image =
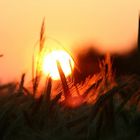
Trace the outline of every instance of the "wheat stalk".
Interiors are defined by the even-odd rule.
[[[66,78],[64,73],[62,69],[59,61],[56,61],[57,66],[59,73],[62,84],[63,89],[64,93],[65,99],[66,100],[71,96],[69,87],[68,86]]]

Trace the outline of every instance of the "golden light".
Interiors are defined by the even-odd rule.
[[[74,67],[74,62],[72,58],[66,51],[62,50],[55,50],[57,51],[53,51],[46,55],[45,56],[43,59],[43,63],[42,68],[44,74],[47,75],[49,74],[52,78],[53,80],[57,80],[60,79],[60,78],[58,70],[56,61],[57,62],[58,60],[60,64],[65,75],[66,76],[67,76],[71,74],[72,70]]]

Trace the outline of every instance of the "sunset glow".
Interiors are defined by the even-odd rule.
[[[45,56],[43,60],[43,64],[42,67],[43,72],[45,75],[49,75],[51,76],[53,80],[57,80],[60,79],[59,73],[58,71],[56,62],[59,61],[63,71],[66,77],[67,76],[71,74],[71,66],[73,70],[74,66],[74,62],[70,55],[65,51],[61,50],[57,50],[59,51],[53,51]]]
[[[3,57],[0,57],[0,81],[5,82],[11,80],[16,79],[21,76],[21,73],[27,73],[28,80],[31,80],[31,75],[32,61],[31,57],[33,53],[34,47],[39,38],[40,29],[43,18],[47,19],[46,20],[45,30],[46,32],[46,37],[52,37],[56,39],[61,42],[66,49],[72,51],[74,56],[78,55],[83,49],[87,49],[90,47],[97,49],[101,52],[121,53],[121,54],[136,47],[137,46],[133,45],[137,41],[138,21],[138,16],[140,9],[140,0],[116,0],[118,1],[109,0],[105,1],[101,0],[76,0],[78,1],[72,0],[31,0],[22,0],[24,1],[16,0],[0,0],[0,18],[0,30],[1,34],[0,39],[0,54],[3,54]],[[47,42],[48,46],[52,46]],[[12,63],[15,66],[11,66]]]

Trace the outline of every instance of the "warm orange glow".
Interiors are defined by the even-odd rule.
[[[52,37],[58,40],[65,46],[67,50],[71,50],[75,56],[82,51],[87,48],[92,46],[100,51],[104,52],[108,51],[112,53],[123,53],[134,48],[132,44],[137,41],[138,27],[138,14],[140,11],[140,0],[0,0],[0,54],[2,53],[4,55],[0,60],[0,82],[7,82],[15,80],[21,76],[21,73],[27,73],[26,81],[30,81],[32,77],[31,71],[32,67],[32,61],[31,57],[33,53],[34,46],[39,39],[41,24],[44,16],[46,20],[45,29],[46,37]],[[47,39],[47,46],[53,46],[48,43]],[[14,64],[13,68],[10,64]]]
[[[74,62],[71,56],[65,51],[61,50],[56,50],[58,51],[53,51],[45,56],[43,60],[43,62],[42,69],[44,74],[47,75],[49,74],[52,78],[53,80],[57,80],[60,79],[59,73],[57,67],[56,61],[59,61],[63,71],[66,77],[67,76],[71,74],[71,66],[73,70],[74,66]]]

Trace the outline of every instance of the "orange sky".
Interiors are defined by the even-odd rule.
[[[5,81],[8,79],[15,79],[20,76],[22,72],[30,73],[31,59],[34,44],[35,44],[39,37],[39,33],[42,20],[45,15],[46,19],[46,34],[55,38],[60,41],[63,45],[72,49],[77,46],[74,44],[91,43],[95,42],[101,44],[100,50],[105,51],[109,50],[112,52],[117,52],[121,50],[121,52],[129,48],[132,43],[137,40],[138,20],[138,12],[140,9],[140,0],[21,0],[0,0],[0,54],[3,53],[4,57],[0,59],[0,80]]]

